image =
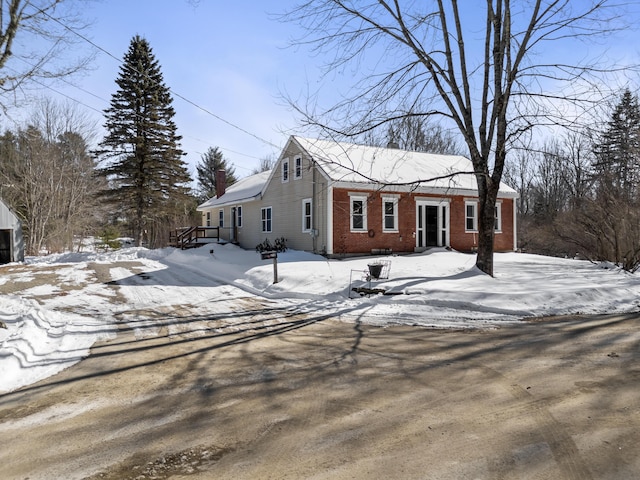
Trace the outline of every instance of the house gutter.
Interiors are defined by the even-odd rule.
[[[333,186],[338,188],[358,190],[371,190],[389,192],[408,192],[422,194],[453,196],[463,196],[478,197],[478,189],[459,188],[451,187],[452,188],[442,187],[418,186],[417,188],[411,185],[395,185],[391,184],[387,185],[376,183],[342,182],[333,182]],[[518,198],[517,192],[513,191],[503,190],[498,192],[498,198]]]

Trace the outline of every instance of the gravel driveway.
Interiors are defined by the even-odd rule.
[[[226,318],[202,315],[188,307],[173,311],[148,309],[122,319],[117,337],[95,344],[89,357],[54,377],[0,397],[0,476],[3,480],[76,479],[499,479],[635,479],[640,477],[640,329],[637,315],[547,319],[488,331],[443,331],[409,327],[378,328],[279,309],[260,299],[248,298],[238,303],[237,312]]]

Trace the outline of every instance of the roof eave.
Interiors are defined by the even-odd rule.
[[[253,196],[240,198],[234,200],[224,201],[220,203],[213,203],[209,205],[206,205],[206,202],[196,208],[196,211],[204,211],[211,208],[219,207],[223,207],[241,204],[261,199],[262,193],[260,193]]]
[[[475,189],[448,187],[420,186],[416,187],[413,185],[395,185],[391,184],[387,185],[379,183],[355,182],[334,181],[331,186],[338,188],[361,190],[370,190],[390,192],[409,192],[425,194],[429,194],[453,196],[478,196],[478,191]],[[498,198],[519,198],[518,193],[514,191],[507,191],[503,190],[498,192]]]

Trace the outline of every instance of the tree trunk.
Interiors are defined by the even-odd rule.
[[[144,203],[143,198],[140,191],[136,192],[137,197],[136,202],[136,210],[133,229],[135,246],[139,247],[143,246],[144,230]]]
[[[493,276],[493,259],[494,247],[495,225],[495,211],[498,188],[493,186],[490,178],[486,175],[477,175],[479,200],[478,207],[478,246],[476,262],[476,266],[483,272],[489,275]]]

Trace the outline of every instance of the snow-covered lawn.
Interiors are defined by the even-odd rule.
[[[442,328],[486,328],[535,316],[626,312],[637,311],[640,304],[640,275],[626,273],[612,265],[515,253],[495,254],[495,277],[484,276],[475,267],[475,256],[443,250],[414,255],[334,260],[304,252],[288,251],[278,256],[278,283],[273,284],[273,266],[271,260],[263,261],[257,253],[240,249],[232,245],[215,245],[195,250],[181,251],[173,249],[152,250],[129,248],[103,254],[94,253],[53,255],[28,259],[27,265],[14,264],[3,267],[0,285],[11,286],[15,294],[0,296],[0,319],[8,328],[0,330],[0,392],[10,391],[52,375],[82,359],[96,340],[115,336],[116,321],[141,320],[140,310],[188,306],[189,312],[225,314],[237,311],[246,299],[266,299],[275,306],[348,321],[357,321],[376,325],[403,324]],[[368,264],[376,260],[390,261],[389,279],[368,282],[365,274]],[[383,289],[395,295],[360,296],[350,290],[351,286]],[[89,264],[103,266],[109,273],[111,282],[97,281]],[[50,283],[34,281],[39,277],[56,279]],[[117,262],[137,262],[132,274],[132,267]]]

